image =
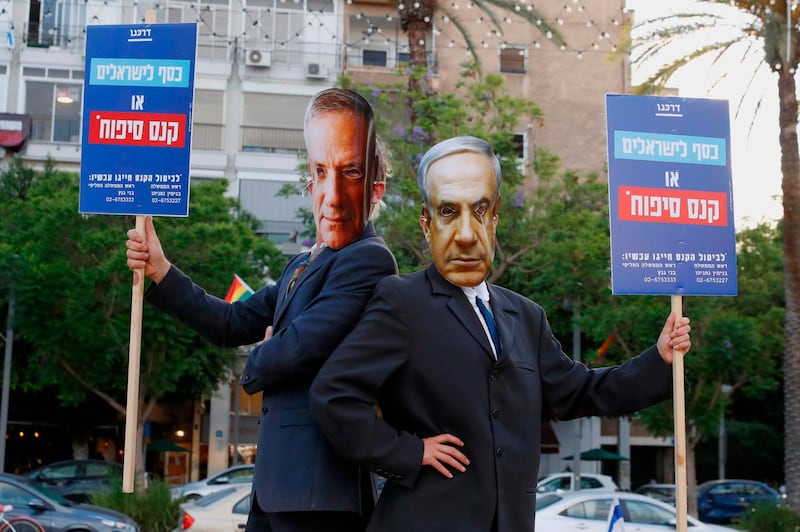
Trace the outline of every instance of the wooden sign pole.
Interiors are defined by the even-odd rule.
[[[684,368],[684,352],[673,349],[673,388],[675,459],[676,515],[677,519],[676,528],[677,532],[687,532],[687,479],[686,446],[685,411]],[[671,307],[677,322],[682,316],[682,296],[674,294],[671,298]]]
[[[144,268],[134,270],[132,290],[128,377],[124,450],[123,477],[122,489],[123,493],[133,493],[135,488],[138,415],[141,341],[144,285]],[[137,214],[135,228],[141,235],[145,236],[145,217]]]

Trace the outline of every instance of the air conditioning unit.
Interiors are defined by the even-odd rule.
[[[327,67],[318,63],[308,63],[306,66],[306,77],[310,79],[324,79],[328,77]]]
[[[245,63],[247,66],[262,67],[271,67],[271,52],[267,50],[257,49],[250,49],[246,51],[245,58]]]

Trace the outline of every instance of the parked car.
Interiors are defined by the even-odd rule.
[[[112,480],[122,478],[123,466],[118,463],[99,460],[86,459],[84,460],[67,460],[55,462],[23,474],[23,476],[34,483],[75,502],[89,502],[91,493],[109,489]]]
[[[196,499],[224,488],[232,484],[251,483],[253,478],[254,464],[243,464],[231,467],[214,475],[198,481],[188,483],[171,488],[171,492],[173,499]]]
[[[744,516],[753,507],[759,505],[778,505],[781,501],[780,493],[764,483],[751,480],[727,479],[710,481],[700,484],[697,489],[698,503],[698,515],[701,520],[718,523],[729,523],[736,519]]]
[[[588,490],[574,492],[548,493],[538,496],[536,504],[536,525],[538,530],[565,532],[607,532],[609,511],[615,499],[619,500],[623,515],[626,530],[636,530],[640,532],[666,532],[675,530],[677,521],[676,508],[653,498],[630,492]],[[735,532],[730,528],[704,523],[687,515],[687,525],[692,532]]]
[[[537,493],[572,491],[575,490],[574,479],[574,474],[570,472],[565,472],[548,475],[539,479],[537,483]],[[580,490],[600,490],[609,491],[617,490],[618,486],[610,476],[590,473],[580,473]]]
[[[57,494],[51,493],[45,488],[34,484],[24,477],[7,474],[0,474],[0,504],[10,505],[14,508],[5,517],[11,519],[17,516],[25,516],[35,520],[48,532],[84,531],[91,532],[139,532],[139,526],[128,516],[112,510],[86,504],[75,503]]]
[[[250,507],[250,495],[252,488],[252,483],[223,486],[215,492],[200,498],[181,503],[178,527],[172,532],[180,532],[186,530],[193,532],[239,532],[245,528]]]
[[[634,492],[647,496],[648,496],[666,503],[675,506],[675,493],[676,491],[675,484],[659,483],[650,483],[639,486]]]

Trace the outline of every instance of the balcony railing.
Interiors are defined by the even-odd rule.
[[[243,126],[241,129],[241,141],[242,151],[250,151],[274,153],[288,153],[300,151],[305,148],[303,133],[303,129],[256,127],[252,126]]]
[[[81,120],[77,118],[72,119],[32,116],[31,140],[35,141],[80,144],[81,140]]]
[[[78,51],[83,51],[85,47],[85,26],[69,26],[65,25],[56,27],[45,27],[36,22],[28,22],[25,26],[25,43],[30,47],[48,47],[55,46]]]
[[[224,125],[206,124],[202,124],[194,123],[192,127],[192,149],[200,150],[219,151],[224,151],[223,139],[224,129]]]
[[[273,153],[294,153],[305,148],[303,133],[302,129],[243,126],[241,130],[241,151]],[[31,140],[41,142],[52,142],[76,144],[81,144],[81,119],[69,119],[34,116],[32,118]],[[192,149],[214,151],[220,152],[225,151],[224,141],[225,125],[194,123],[192,133]]]

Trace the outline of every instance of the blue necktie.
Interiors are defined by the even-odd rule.
[[[489,330],[490,335],[495,347],[496,352],[496,356],[499,360],[502,348],[497,330],[495,321],[491,313],[482,300],[478,297],[476,297],[476,304],[483,317],[486,324]]]

